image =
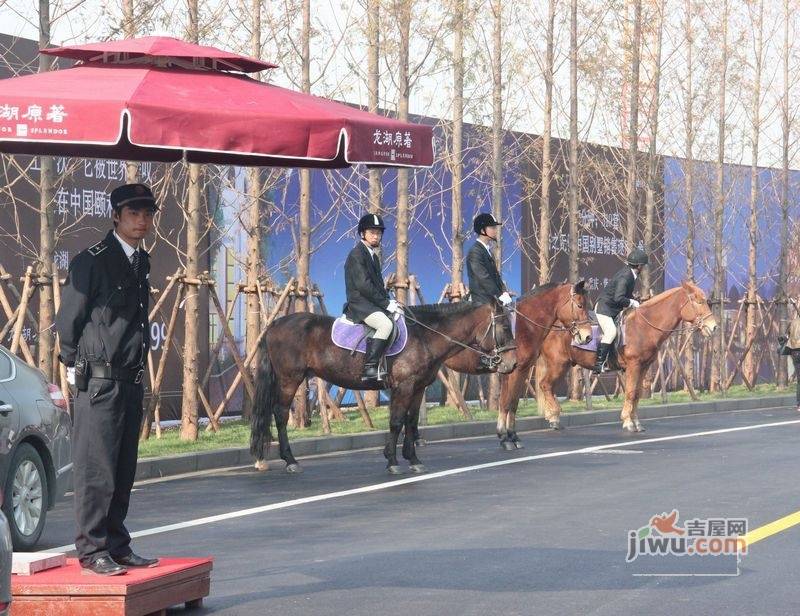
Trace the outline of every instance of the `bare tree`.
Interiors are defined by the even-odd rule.
[[[728,66],[729,62],[728,53],[728,0],[723,0],[722,13],[720,74],[717,125],[718,136],[716,170],[716,183],[714,213],[714,295],[718,310],[716,317],[720,325],[714,339],[710,391],[718,391],[725,388],[726,368],[727,361],[725,346],[725,301],[727,294],[726,275],[723,248],[723,217],[725,205],[725,155],[726,133],[726,101]]]
[[[380,55],[380,0],[368,0],[367,5],[368,68],[368,89],[369,93],[368,108],[371,113],[379,113],[379,97],[380,75],[379,63]],[[380,213],[381,209],[382,183],[382,173],[380,169],[374,168],[368,171],[369,185],[369,212],[374,213]]]
[[[750,176],[750,195],[748,229],[748,280],[746,300],[746,325],[745,338],[746,352],[742,370],[745,377],[752,384],[756,369],[756,358],[752,345],[756,334],[757,308],[757,266],[759,187],[758,163],[759,157],[759,140],[761,129],[761,85],[764,43],[763,38],[763,17],[764,9],[763,0],[759,0],[757,6],[757,15],[755,24],[754,73],[751,134],[752,154]]]
[[[543,74],[545,87],[544,100],[544,116],[542,140],[541,184],[539,234],[539,284],[544,284],[550,281],[551,273],[550,235],[551,229],[550,187],[552,162],[551,157],[553,93],[554,71],[554,29],[556,10],[556,0],[548,0],[548,11],[546,37],[546,54]]]
[[[637,186],[638,149],[638,129],[639,97],[641,52],[642,8],[642,0],[633,0],[634,13],[633,34],[630,51],[631,59],[630,103],[629,118],[628,143],[627,196],[627,213],[625,235],[627,250],[631,249],[636,245],[639,205]]]
[[[182,412],[180,436],[181,440],[196,440],[198,432],[198,371],[200,354],[199,341],[200,285],[193,285],[187,293],[185,303],[183,371]],[[187,221],[186,232],[186,265],[185,274],[189,281],[196,281],[200,272],[199,264],[202,217],[201,207],[202,201],[202,167],[197,164],[189,164],[188,191],[185,213]],[[199,43],[199,13],[198,0],[187,0],[188,16],[188,26],[187,38],[194,43]]]
[[[789,0],[784,0],[783,5],[784,28],[783,33],[783,93],[781,104],[782,152],[781,193],[780,201],[781,217],[779,270],[779,277],[777,294],[780,326],[782,332],[786,330],[788,315],[788,269],[789,233],[789,162],[790,126],[789,97],[790,93],[789,68],[789,57],[792,49],[789,36],[789,26],[792,15]],[[778,362],[776,379],[779,388],[785,388],[788,384],[788,365],[786,357],[780,357]]]
[[[451,239],[452,245],[451,292],[457,293],[462,283],[464,233],[462,211],[463,153],[464,71],[464,34],[465,0],[452,0],[453,6],[453,97],[452,148],[449,167],[452,175],[451,212]]]

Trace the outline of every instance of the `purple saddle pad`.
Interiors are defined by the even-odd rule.
[[[348,350],[366,353],[366,340],[368,329],[365,325],[351,322],[342,315],[334,321],[332,328],[331,339],[336,346]],[[396,335],[386,352],[386,356],[398,355],[406,346],[408,335],[405,319],[402,315],[395,320]]]

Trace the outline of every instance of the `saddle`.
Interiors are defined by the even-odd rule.
[[[366,353],[366,339],[374,334],[375,330],[361,323],[354,323],[342,315],[333,322],[331,334],[331,341],[336,346],[349,351],[353,353]],[[408,339],[407,327],[404,316],[401,314],[394,317],[394,327],[390,338],[390,342],[385,353],[384,357],[397,355],[404,350]]]
[[[625,343],[626,335],[626,323],[628,314],[634,309],[626,307],[615,319],[615,323],[617,330],[617,336],[607,362],[610,369],[618,369],[619,364],[616,357],[621,353]],[[592,340],[585,344],[579,344],[572,340],[571,346],[592,352],[597,352],[599,342],[602,336],[602,331],[597,321],[596,314],[594,311],[587,311],[589,319],[592,323]]]

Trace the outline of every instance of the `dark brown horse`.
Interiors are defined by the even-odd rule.
[[[530,369],[535,364],[546,336],[551,331],[561,333],[568,339],[584,344],[590,341],[592,332],[587,313],[588,302],[583,280],[574,285],[550,283],[539,287],[516,303],[516,322],[517,366],[514,371],[501,377],[500,409],[498,415],[497,432],[502,447],[508,451],[523,447],[515,428],[516,413],[519,399],[523,392]],[[470,374],[478,374],[489,372],[474,353],[461,352],[446,361],[445,365],[455,371]]]
[[[415,440],[418,430],[419,409],[426,387],[434,381],[443,362],[459,350],[482,358],[500,372],[512,371],[517,361],[509,318],[500,304],[477,306],[470,303],[405,307],[408,335],[405,350],[387,360],[388,374],[385,381],[390,393],[390,428],[384,452],[389,473],[400,474],[396,453],[399,434],[405,428],[402,455],[410,463],[411,472],[425,472],[424,467],[416,455]],[[257,460],[256,468],[264,468],[263,458],[271,440],[270,420],[274,416],[278,433],[280,456],[287,464],[287,472],[300,472],[300,467],[291,452],[286,429],[290,404],[298,387],[305,378],[315,376],[342,387],[355,390],[366,389],[360,378],[364,356],[338,347],[331,342],[332,317],[304,313],[296,313],[276,320],[269,328],[261,345],[251,432],[251,452]]]
[[[702,290],[692,282],[683,282],[681,286],[666,291],[648,300],[637,309],[630,312],[626,319],[624,345],[619,360],[620,368],[625,370],[625,399],[621,415],[624,429],[630,431],[644,431],[637,412],[641,389],[642,377],[656,357],[660,346],[674,332],[684,328],[683,323],[689,324],[690,328],[698,329],[706,336],[712,336],[717,324]],[[577,365],[587,368],[593,368],[597,353],[573,347],[569,336],[554,330],[546,338],[536,369],[536,382],[541,395],[540,404],[551,427],[558,429],[561,409],[553,393],[553,385],[565,374],[569,367]]]

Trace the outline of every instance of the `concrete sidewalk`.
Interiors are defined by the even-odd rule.
[[[136,481],[179,475],[201,471],[251,465],[255,462],[246,447],[215,450],[140,459],[137,466]],[[787,395],[659,405],[640,408],[639,415],[642,420],[665,417],[751,409],[780,408],[794,406],[794,395]],[[381,430],[350,435],[335,435],[293,440],[291,444],[294,455],[298,457],[352,450],[383,447],[386,432]],[[421,427],[420,432],[426,440],[435,441],[457,438],[495,435],[495,421],[475,421]],[[561,414],[561,425],[566,428],[615,422],[619,422],[620,409]],[[549,429],[543,416],[517,418],[517,428],[519,432]],[[270,448],[269,459],[277,459],[277,445]]]

